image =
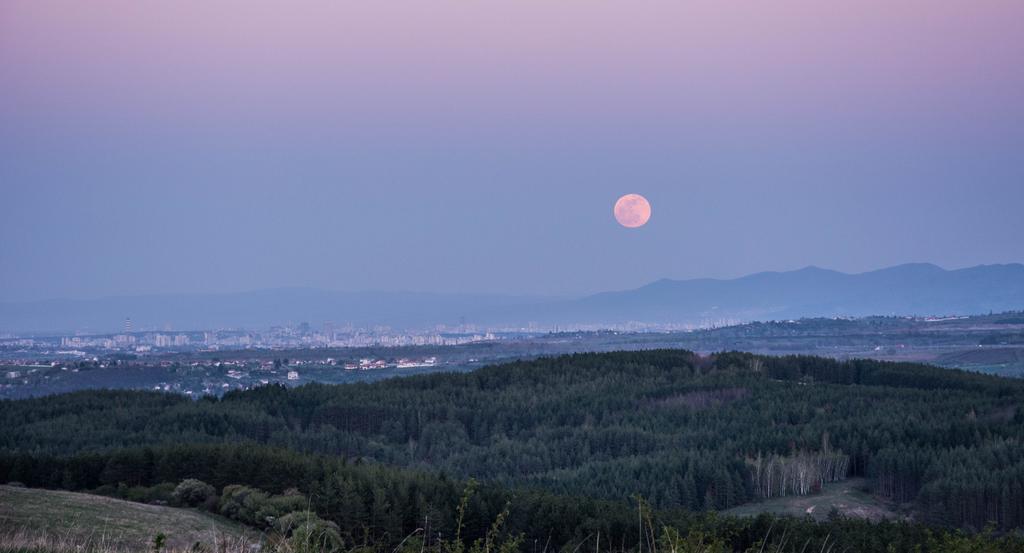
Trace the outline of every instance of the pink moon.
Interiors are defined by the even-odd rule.
[[[619,224],[628,228],[637,228],[646,224],[650,218],[651,214],[651,206],[647,199],[638,194],[628,194],[619,198],[616,202],[614,208],[614,215]]]

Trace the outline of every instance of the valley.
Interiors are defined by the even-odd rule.
[[[1014,377],[1024,376],[1024,321],[1017,311],[997,314],[943,318],[907,317],[822,318],[750,323],[689,331],[641,332],[607,331],[526,333],[507,338],[456,345],[330,348],[235,348],[173,352],[123,353],[98,350],[71,354],[54,349],[42,350],[0,348],[0,398],[21,398],[86,389],[108,388],[161,390],[199,397],[274,383],[293,386],[315,382],[337,384],[362,382],[434,372],[462,372],[501,362],[583,352],[636,351],[664,348],[681,348],[705,354],[726,351],[741,351],[773,355],[817,355],[841,360],[859,358],[930,363],[939,366]]]

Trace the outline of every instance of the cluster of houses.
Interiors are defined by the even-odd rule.
[[[344,364],[344,370],[370,370],[392,368],[403,368],[432,367],[437,364],[437,357],[426,357],[428,358],[418,360],[403,358],[393,361],[387,361],[382,359],[366,358],[361,359],[357,362],[348,362]]]

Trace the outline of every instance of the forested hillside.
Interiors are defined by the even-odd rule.
[[[387,527],[392,536],[415,527],[426,512],[449,512],[460,491],[458,481],[471,477],[520,493],[521,501],[582,496],[619,504],[638,494],[660,509],[720,510],[763,497],[814,493],[823,482],[865,475],[880,494],[913,505],[920,520],[949,526],[1015,528],[1024,522],[1024,382],[920,365],[726,353],[704,358],[682,350],[572,355],[490,367],[466,374],[438,374],[343,386],[266,387],[197,401],[160,393],[116,391],[88,392],[0,403],[0,480],[67,489],[139,489],[196,477],[219,488],[240,483],[277,494],[292,487],[311,495],[315,508],[345,527]]]

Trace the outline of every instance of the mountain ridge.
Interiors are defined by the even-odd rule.
[[[568,299],[513,295],[370,291],[350,292],[301,287],[287,287],[221,294],[157,294],[86,299],[60,299],[0,303],[0,331],[117,331],[126,316],[141,326],[157,327],[166,323],[175,328],[262,327],[300,321],[417,327],[465,322],[492,325],[516,325],[532,322],[544,325],[615,325],[627,323],[672,324],[699,324],[711,321],[750,321],[825,316],[908,315],[957,315],[1024,309],[1024,263],[994,264],[947,270],[930,263],[908,263],[860,273],[845,273],[811,265],[791,271],[765,271],[731,279],[700,278],[679,280],[663,278],[633,289],[609,291]]]
[[[986,265],[950,270],[926,263],[912,263],[852,274],[810,266],[788,272],[761,272],[733,279],[660,280],[637,289],[597,294],[577,301],[577,319],[584,314],[589,318],[609,318],[617,310],[626,313],[632,310],[635,321],[669,323],[697,317],[748,320],[832,316],[968,314],[1018,309],[1024,306],[1024,265],[1018,263]]]

